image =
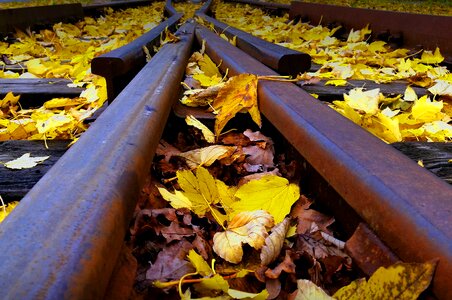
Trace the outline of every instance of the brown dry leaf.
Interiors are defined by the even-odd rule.
[[[247,211],[239,213],[232,219],[228,225],[227,230],[223,232],[218,232],[214,235],[213,242],[214,242],[213,249],[218,255],[227,261],[233,263],[239,263],[242,259],[243,253],[242,244],[248,244],[257,250],[261,249],[264,244],[265,240],[268,235],[267,230],[274,225],[273,217],[265,211],[261,210],[254,211]]]
[[[334,245],[328,245],[329,243],[323,239],[316,240],[312,236],[306,235],[299,235],[295,247],[295,249],[299,251],[303,251],[307,253],[312,257],[316,259],[322,259],[331,256],[337,256],[341,257],[345,259],[347,263],[351,263],[351,258],[343,251]]]
[[[243,147],[242,152],[247,155],[246,160],[246,162],[252,166],[264,167],[264,171],[265,170],[270,167],[274,167],[274,161],[273,163],[274,156],[274,152],[273,147],[270,147],[266,149],[262,149],[261,147],[257,146],[250,146],[246,147]]]
[[[175,156],[181,153],[181,151],[170,144],[163,140],[162,139],[157,147],[156,152],[157,155],[161,155],[165,156],[165,161],[168,162],[172,156]]]
[[[321,213],[309,208],[312,203],[304,196],[302,194],[302,200],[297,203],[294,207],[291,212],[291,216],[298,218],[297,233],[300,234],[304,234],[311,233],[315,231],[320,230],[329,233],[327,227],[334,223],[334,218],[325,215]]]
[[[265,272],[265,276],[268,278],[274,279],[279,278],[280,275],[282,271],[283,271],[289,274],[291,273],[295,273],[296,270],[296,266],[291,256],[291,251],[287,250],[285,254],[284,260],[276,267],[273,269],[267,269]]]
[[[218,137],[228,121],[234,117],[239,112],[243,109],[247,110],[250,114],[254,122],[260,127],[261,125],[261,120],[260,113],[258,109],[257,92],[258,77],[253,74],[241,74],[237,76],[231,77],[220,91],[214,101],[213,106],[215,110],[220,110],[216,118],[214,131],[216,136]]]
[[[180,226],[178,221],[173,221],[169,226],[161,228],[160,233],[166,240],[168,244],[169,243],[175,240],[181,240],[185,237],[188,237],[193,235],[194,234],[193,230],[189,228],[185,228]]]
[[[188,166],[193,169],[202,166],[209,166],[217,160],[227,157],[231,155],[235,152],[236,148],[235,146],[212,145],[207,147],[196,149],[178,154],[178,156],[182,157],[185,159]]]
[[[271,233],[265,240],[265,244],[262,248],[260,256],[262,265],[267,265],[274,261],[279,255],[283,246],[285,239],[286,234],[290,224],[289,219],[285,218],[282,222],[274,226]]]
[[[153,281],[157,280],[161,281],[172,280],[177,280],[187,273],[191,273],[195,270],[191,264],[191,263],[185,260],[188,253],[194,247],[188,241],[183,240],[162,249],[159,253],[155,262],[149,268],[146,273],[146,279]]]

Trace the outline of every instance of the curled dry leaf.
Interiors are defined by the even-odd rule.
[[[262,265],[267,265],[274,261],[279,255],[283,246],[286,234],[289,227],[289,219],[287,218],[282,221],[282,222],[278,224],[272,229],[272,233],[265,239],[265,243],[261,251],[260,256]]]
[[[283,271],[289,274],[297,272],[296,271],[296,266],[291,255],[293,254],[290,250],[286,250],[284,260],[273,269],[267,269],[265,272],[265,276],[268,278],[274,279],[279,278],[279,275],[280,277],[282,271]]]
[[[217,160],[227,157],[231,155],[235,152],[236,148],[235,146],[212,145],[207,147],[196,149],[178,154],[180,156],[184,158],[190,168],[196,168],[200,166],[209,166]]]
[[[166,158],[164,160],[167,162],[169,162],[170,158],[181,153],[181,151],[173,146],[167,142],[163,140],[162,139],[157,147],[156,152],[157,155],[162,155]]]
[[[267,230],[274,225],[273,217],[268,212],[261,210],[257,210],[253,211],[250,211],[238,213],[231,221],[228,226],[226,231],[222,232],[218,232],[214,235],[213,242],[214,242],[213,249],[218,255],[227,261],[233,263],[239,263],[242,259],[243,253],[242,244],[248,244],[257,250],[261,249],[264,244],[265,239],[268,235]]]
[[[197,128],[202,131],[203,136],[207,142],[212,143],[216,142],[215,141],[215,137],[213,132],[206,126],[201,122],[191,115],[190,115],[186,117],[185,120],[187,124],[193,126]]]

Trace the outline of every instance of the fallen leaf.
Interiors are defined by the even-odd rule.
[[[295,184],[290,184],[288,180],[282,177],[274,175],[267,175],[257,180],[253,180],[239,187],[235,195],[240,200],[232,204],[232,208],[237,212],[244,211],[252,211],[262,209],[269,212],[277,223],[281,222],[286,216],[290,212],[292,204],[296,202],[300,196],[299,187]]]
[[[188,237],[193,235],[193,229],[181,227],[178,221],[174,221],[168,226],[162,227],[160,230],[160,234],[166,239],[167,243],[169,243],[175,240],[181,240],[185,237]]]
[[[220,290],[224,292],[225,293],[227,293],[229,289],[229,285],[228,281],[224,279],[221,275],[217,274],[215,274],[215,275],[209,278],[204,279],[199,283],[193,286],[199,293],[211,293],[212,290]]]
[[[11,161],[4,163],[4,166],[11,169],[23,169],[32,168],[36,166],[37,164],[41,163],[50,157],[51,156],[37,157],[30,157],[31,153],[25,153],[20,157]]]
[[[283,271],[288,274],[295,273],[296,271],[296,266],[291,256],[291,252],[292,251],[286,250],[285,256],[283,261],[277,265],[274,269],[267,269],[265,272],[265,276],[268,278],[274,279],[279,278],[279,277]]]
[[[347,94],[343,94],[345,103],[354,109],[365,112],[367,114],[373,115],[377,113],[379,109],[378,108],[379,101],[380,97],[380,89],[374,89],[365,91],[361,88],[355,88],[350,91],[348,95]]]
[[[301,280],[297,280],[297,289],[298,287],[297,293],[294,299],[295,300],[334,300],[334,298],[329,296],[326,292],[316,285],[311,281],[310,280],[300,279]]]
[[[329,80],[325,82],[325,85],[344,86],[348,85],[347,84],[347,80],[341,79],[336,79],[334,80]]]
[[[263,210],[257,210],[253,211],[250,211],[238,213],[229,223],[226,231],[215,233],[213,240],[213,250],[221,257],[227,261],[233,263],[239,263],[242,259],[243,253],[242,244],[248,244],[257,250],[261,249],[264,244],[266,236],[268,236],[267,229],[273,227],[274,224],[273,217]]]
[[[214,109],[219,111],[215,121],[215,125],[214,134],[218,137],[228,121],[234,117],[239,112],[243,109],[247,110],[250,114],[254,122],[260,127],[261,125],[261,120],[260,113],[258,109],[257,90],[258,79],[256,75],[252,74],[241,74],[237,76],[231,77],[220,90],[213,104]]]
[[[429,286],[437,263],[436,261],[430,261],[425,263],[405,263],[399,262],[387,268],[381,267],[366,281],[365,279],[359,279],[348,286],[341,288],[332,296],[337,299],[417,299],[422,292]]]
[[[189,167],[193,169],[202,166],[209,166],[217,160],[227,157],[231,155],[235,152],[236,148],[235,146],[212,145],[210,146],[196,149],[178,154],[178,156],[183,157],[186,161]]]
[[[211,268],[201,255],[197,254],[194,250],[190,250],[188,255],[187,256],[187,257],[196,270],[200,275],[205,277],[214,274],[213,270]]]
[[[266,289],[265,289],[259,293],[250,293],[237,290],[233,289],[229,289],[228,292],[229,296],[230,296],[234,299],[249,299],[262,300],[266,300],[268,296],[268,293]]]
[[[282,222],[274,226],[271,233],[265,240],[264,246],[262,248],[260,255],[262,265],[267,265],[273,262],[279,255],[284,244],[285,239],[287,231],[289,228],[289,219],[285,218]]]
[[[162,139],[157,147],[156,152],[157,155],[162,155],[165,157],[165,161],[168,162],[172,156],[175,156],[181,153],[181,151],[170,144],[163,140]]]
[[[149,268],[146,273],[146,279],[153,281],[166,281],[177,280],[187,273],[192,273],[194,270],[193,266],[189,262],[184,259],[188,253],[193,247],[187,240],[183,240],[164,248],[160,251],[155,262]]]
[[[174,208],[188,208],[194,212],[199,216],[204,216],[207,212],[211,212],[212,215],[219,224],[223,224],[226,218],[214,205],[223,202],[222,194],[219,193],[217,185],[225,184],[218,180],[217,180],[210,174],[208,170],[202,167],[196,168],[196,176],[189,170],[177,171],[178,182],[183,191],[183,192],[176,190],[174,194],[168,191],[164,188],[159,188],[159,190],[165,200],[169,201]]]
[[[191,115],[187,116],[185,119],[187,125],[195,126],[194,127],[199,129],[202,133],[207,142],[212,143],[216,142],[215,141],[215,136],[213,132],[206,126],[201,122]]]
[[[334,218],[325,215],[315,210],[309,208],[312,203],[305,197],[303,195],[302,197],[304,204],[301,203],[301,201],[295,205],[291,212],[291,216],[298,218],[297,227],[297,234],[304,234],[311,233],[318,230],[329,232],[327,227],[334,223]]]
[[[0,207],[0,224],[9,214],[19,203],[18,201],[10,202],[6,204],[4,204],[2,199],[0,195],[0,201],[2,205]]]

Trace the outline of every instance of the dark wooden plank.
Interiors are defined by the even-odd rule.
[[[44,102],[54,98],[66,97],[71,98],[78,97],[83,90],[82,88],[74,87],[68,87],[67,84],[72,82],[70,80],[58,78],[33,78],[31,79],[0,79],[0,98],[4,97],[9,92],[13,92],[14,95],[21,95],[20,102],[23,108],[27,108],[41,106]]]
[[[72,4],[52,5],[46,6],[26,7],[0,10],[0,33],[4,33],[13,32],[15,28],[26,28],[30,26],[54,23],[64,21],[70,21],[83,18],[83,11],[80,3],[74,3]]]
[[[84,13],[89,15],[95,13],[104,9],[105,8],[110,7],[116,9],[122,9],[134,7],[144,6],[149,5],[155,1],[151,0],[132,0],[130,1],[116,1],[101,3],[96,3],[84,4],[82,5]]]
[[[21,156],[26,153],[31,153],[31,157],[40,156],[51,156],[42,163],[30,169],[14,170],[6,168],[3,164],[0,164],[0,194],[6,201],[14,200],[18,200],[24,196],[34,185],[55,163],[65,152],[70,141],[66,140],[51,140],[47,141],[48,148],[47,150],[44,141],[29,141],[27,140],[21,141],[14,140],[10,141],[0,142],[0,162],[8,162]]]
[[[279,10],[286,11],[290,10],[291,5],[287,4],[277,3],[260,1],[254,0],[228,0],[225,2],[234,2],[239,3],[252,5],[260,7],[262,9]]]
[[[387,96],[394,96],[400,94],[404,94],[408,84],[405,82],[394,82],[383,84],[379,84],[372,81],[366,80],[347,80],[347,86],[337,86],[339,87],[324,84],[328,81],[326,80],[321,80],[320,82],[312,84],[306,84],[302,80],[296,84],[309,93],[319,95],[319,99],[326,101],[337,100],[341,100],[344,93],[349,93],[351,89],[358,88],[363,88],[363,90],[370,90],[378,88],[380,89],[380,92]],[[422,96],[426,94],[430,94],[427,89],[419,87],[412,86],[413,90],[414,90],[418,97]]]
[[[446,143],[434,142],[430,143],[426,142],[401,142],[390,144],[395,148],[417,162],[421,160],[425,168],[444,180],[450,184],[452,184],[452,143]],[[412,179],[416,181],[416,178]]]

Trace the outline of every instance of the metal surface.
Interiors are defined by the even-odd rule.
[[[97,120],[22,200],[20,204],[0,226],[0,278],[0,299],[102,299],[111,273],[116,262],[143,182],[149,171],[150,165],[172,105],[179,95],[179,90],[174,88],[180,84],[190,53],[193,37],[193,27],[189,23],[179,30],[180,42],[165,45],[131,82],[127,87]]]
[[[395,263],[400,260],[390,251],[387,246],[382,243],[378,238],[364,223],[360,223],[353,235],[345,244],[345,249],[352,258],[354,263],[368,276],[371,276],[380,266],[387,267]]]
[[[365,27],[367,23],[375,34],[384,31],[388,31],[392,34],[402,34],[404,46],[408,47],[412,47],[420,45],[434,51],[436,47],[440,47],[443,55],[452,56],[452,48],[450,28],[452,28],[452,17],[448,16],[438,16],[388,11],[321,4],[292,1],[290,11],[290,19],[300,16],[309,18],[312,24],[327,24],[333,22],[338,22],[342,23],[348,28],[360,29]]]
[[[170,15],[168,16],[173,16],[179,13],[172,5],[172,0],[168,0],[165,2],[165,6],[164,8],[165,14]]]
[[[119,93],[125,85],[127,83],[121,83],[122,79],[121,76],[127,77],[125,81],[127,82],[146,64],[146,56],[143,47],[146,46],[152,52],[153,46],[157,46],[160,41],[161,34],[165,29],[174,30],[176,25],[182,16],[182,14],[178,13],[168,19],[162,22],[157,26],[153,28],[148,32],[142,35],[131,42],[121,47],[94,58],[91,63],[91,67],[92,73],[105,77],[107,84],[107,88],[109,101],[113,100]],[[127,73],[133,73],[131,75]]]
[[[286,11],[290,10],[291,5],[279,3],[268,2],[253,0],[228,0],[225,2],[232,2],[246,4],[257,6],[258,6],[264,9],[276,9]]]
[[[95,3],[83,4],[83,10],[84,12],[89,14],[93,12],[94,11],[100,10],[107,7],[111,7],[115,9],[121,9],[135,7],[144,6],[152,4],[155,1],[151,0],[138,0],[134,1],[115,1],[103,3]]]
[[[0,9],[0,33],[14,32],[16,28],[25,28],[33,25],[44,24],[49,24],[63,21],[74,20],[83,18],[83,11],[80,3],[75,3],[71,4],[67,4],[43,6],[28,7],[9,9]]]
[[[433,290],[437,297],[445,299],[452,299],[452,233],[450,229],[452,224],[452,187],[429,172],[420,167],[410,159],[323,104],[293,84],[277,82],[259,81],[258,90],[260,110],[267,118],[317,171],[348,203],[367,223],[383,242],[388,245],[395,254],[405,261],[423,262],[435,258],[439,258],[439,262],[433,281]],[[239,73],[274,74],[271,70],[223,40],[206,28],[197,27],[196,34],[198,41],[206,40],[206,52],[216,63],[223,61],[220,66],[223,70],[228,68],[231,76]]]
[[[268,42],[217,20],[201,13],[196,13],[197,16],[214,25],[215,30],[224,34],[230,38],[236,36],[236,43],[237,47],[255,58],[267,66],[275,70],[281,74],[287,75],[285,74],[296,75],[309,70],[311,65],[311,57],[307,54]]]

